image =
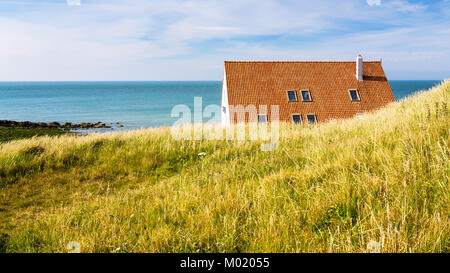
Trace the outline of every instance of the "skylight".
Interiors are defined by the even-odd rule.
[[[303,90],[301,91],[302,97],[302,101],[307,102],[313,101],[312,100],[311,95],[309,90]]]
[[[309,124],[313,124],[317,123],[316,115],[314,114],[308,114],[306,115],[308,123]]]
[[[359,94],[357,90],[349,90],[349,94],[351,99],[351,101],[360,101],[360,99]]]
[[[301,124],[302,122],[301,115],[299,114],[293,114],[292,117],[293,122],[297,124]]]
[[[296,91],[294,90],[288,90],[287,93],[288,97],[288,101],[291,102],[296,102],[298,101]]]

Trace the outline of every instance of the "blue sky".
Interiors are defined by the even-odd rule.
[[[0,0],[0,81],[121,80],[222,80],[223,60],[354,60],[357,54],[362,54],[365,60],[378,60],[382,57],[385,71],[389,79],[439,79],[450,78],[450,0],[421,1],[403,0],[319,0],[309,1],[279,0],[194,0],[188,1],[170,0]]]

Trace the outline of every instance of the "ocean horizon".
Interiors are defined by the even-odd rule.
[[[180,118],[171,116],[172,108],[177,105],[187,105],[193,113],[194,107],[194,97],[201,97],[203,109],[209,105],[220,105],[222,81],[88,81],[76,82],[66,81],[44,82],[33,82],[0,82],[0,120],[7,120],[41,122],[71,122],[76,123],[101,121],[112,126],[112,130],[123,129],[135,129],[143,127],[151,127],[170,126]],[[420,90],[428,89],[443,81],[441,80],[423,80],[419,81],[401,80],[391,80],[390,85],[397,101]]]

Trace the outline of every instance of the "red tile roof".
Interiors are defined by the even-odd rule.
[[[279,117],[281,121],[292,121],[292,114],[301,114],[303,122],[306,122],[306,114],[315,114],[319,123],[331,119],[348,118],[360,113],[376,109],[396,100],[395,99],[380,62],[363,62],[363,81],[357,81],[356,76],[356,62],[264,62],[226,61],[225,66],[228,100],[228,105],[256,105],[259,110],[259,105],[268,105],[269,112],[268,119],[271,120],[270,105],[279,105]],[[288,102],[286,90],[297,90],[298,102]],[[360,97],[360,102],[352,102],[349,95],[348,89],[357,89]],[[302,102],[300,90],[309,90],[312,98],[312,102]],[[236,122],[234,117],[231,122]]]

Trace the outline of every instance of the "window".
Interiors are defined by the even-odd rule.
[[[351,101],[360,101],[360,98],[357,90],[349,90],[349,94],[351,99]]]
[[[302,97],[302,101],[306,102],[310,102],[312,101],[310,91],[308,90],[303,90],[301,91]]]
[[[258,123],[266,123],[267,121],[267,115],[258,115]]]
[[[302,122],[301,115],[299,114],[293,114],[292,117],[293,122],[296,124],[301,124]]]
[[[316,116],[315,114],[308,114],[306,115],[307,119],[307,120],[309,124],[313,124],[317,123]]]
[[[296,102],[298,101],[296,91],[294,90],[288,90],[287,93],[288,97],[288,101],[291,102]]]

